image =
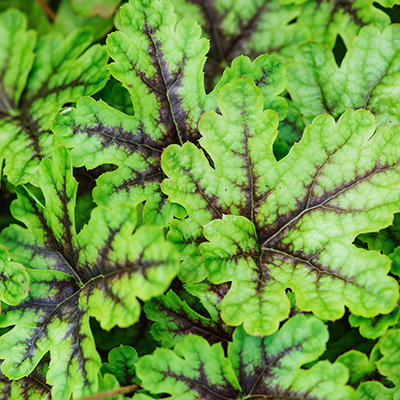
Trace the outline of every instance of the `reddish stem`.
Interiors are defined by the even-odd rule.
[[[51,20],[52,21],[54,22],[56,15],[52,9],[47,5],[44,0],[36,0],[36,1],[39,5],[44,11]]]

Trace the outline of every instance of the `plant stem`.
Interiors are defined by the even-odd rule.
[[[51,20],[53,22],[55,21],[56,15],[52,9],[47,5],[44,0],[36,0],[36,1],[39,5],[44,11]]]
[[[89,396],[78,399],[79,400],[97,400],[102,399],[113,396],[127,393],[134,392],[140,389],[139,385],[134,384],[134,385],[127,386],[116,389],[106,391]]]

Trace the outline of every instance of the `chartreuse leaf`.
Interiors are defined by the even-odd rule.
[[[310,42],[302,46],[296,51],[295,62],[288,64],[288,90],[295,104],[303,117],[299,117],[303,126],[311,121],[319,114],[327,112],[336,118],[349,108],[366,108],[373,112],[379,125],[385,124],[389,126],[400,123],[399,115],[400,107],[399,85],[394,82],[400,81],[400,74],[398,66],[400,58],[400,43],[397,39],[400,34],[400,25],[389,25],[382,33],[377,27],[369,26],[361,29],[358,36],[353,39],[340,67],[337,66],[333,53],[327,48],[320,44]]]
[[[3,246],[0,245],[0,300],[10,305],[17,305],[20,301],[26,297],[29,291],[29,276],[24,266],[18,263],[11,261],[7,249]]]
[[[288,156],[278,163],[272,153],[272,144],[276,136],[277,115],[272,110],[263,111],[261,91],[248,79],[238,78],[222,88],[218,100],[222,115],[211,112],[205,113],[200,121],[201,145],[213,161],[212,168],[202,150],[189,143],[180,146],[169,146],[162,155],[162,166],[168,177],[161,185],[170,200],[184,206],[189,217],[170,225],[191,234],[194,245],[199,242],[208,278],[213,283],[231,282],[231,288],[221,303],[222,318],[229,325],[243,325],[250,334],[267,335],[276,331],[280,322],[289,316],[290,304],[284,289],[293,289],[299,310],[311,311],[320,318],[333,320],[342,317],[345,304],[354,314],[369,317],[392,312],[398,299],[397,281],[387,276],[391,262],[385,255],[355,247],[352,243],[358,234],[379,229],[389,225],[400,206],[399,197],[400,180],[399,127],[383,127],[376,134],[374,116],[365,110],[347,112],[336,122],[330,115],[322,115],[306,128],[301,142],[293,146]],[[202,272],[192,272],[193,264],[186,267],[185,274],[204,278]],[[206,244],[202,235],[203,225]]]
[[[336,362],[344,364],[348,368],[350,377],[349,382],[353,387],[357,387],[360,382],[368,379],[368,377],[376,373],[376,362],[379,358],[379,342],[372,350],[369,359],[366,354],[356,350],[351,350],[343,354],[338,357]]]
[[[313,316],[297,315],[284,324],[280,330],[271,336],[262,338],[250,336],[240,327],[235,330],[232,341],[228,346],[228,359],[224,358],[221,344],[210,346],[202,337],[189,335],[175,347],[175,351],[158,348],[153,355],[141,357],[137,365],[137,372],[143,387],[153,393],[167,393],[171,395],[170,399],[265,399],[272,398],[299,399],[355,399],[354,390],[345,385],[348,379],[348,373],[345,367],[339,364],[333,365],[326,361],[319,362],[307,370],[300,368],[305,364],[316,359],[323,353],[328,336],[327,330],[323,323]]]
[[[308,26],[312,34],[312,39],[333,48],[336,42],[337,34],[341,36],[348,47],[353,37],[358,34],[360,28],[366,25],[373,25],[381,29],[390,24],[390,17],[384,12],[376,7],[374,3],[389,3],[386,1],[362,0],[333,2],[329,0],[310,0],[306,1],[280,0],[282,4],[297,3],[303,3],[301,13],[296,22]]]
[[[45,376],[48,369],[49,360],[45,357],[39,364],[35,370],[29,376],[16,380],[9,380],[5,375],[0,372],[0,399],[5,400],[19,400],[23,399],[36,400],[51,400],[51,388],[46,382]]]
[[[96,102],[88,98],[78,101],[77,108],[66,114],[58,116],[53,126],[58,141],[71,149],[75,166],[85,166],[90,169],[108,162],[119,167],[115,171],[102,175],[97,181],[97,186],[93,193],[94,199],[98,204],[112,204],[124,200],[135,204],[147,200],[144,212],[144,220],[150,224],[167,223],[174,214],[181,217],[185,215],[181,208],[168,202],[160,190],[160,183],[164,177],[160,164],[162,150],[171,143],[182,144],[187,141],[196,143],[200,136],[198,122],[201,114],[207,110],[217,110],[216,97],[219,88],[233,78],[244,74],[256,80],[265,94],[265,105],[272,106],[284,116],[287,102],[277,96],[284,90],[286,82],[284,65],[276,58],[263,55],[252,64],[248,58],[242,57],[237,60],[222,78],[216,89],[207,96],[204,88],[203,67],[209,47],[206,39],[201,37],[201,29],[193,19],[183,19],[178,22],[171,3],[167,1],[132,0],[121,9],[123,30],[109,35],[107,42],[108,52],[115,61],[110,67],[113,76],[128,89],[134,106],[135,116],[128,116],[110,107],[101,101]]]
[[[359,327],[361,333],[364,337],[374,339],[378,338],[384,335],[387,330],[391,327],[397,325],[399,321],[400,312],[400,308],[397,306],[391,313],[383,315],[379,315],[373,318],[365,318],[361,316],[350,315],[349,322],[352,327]]]
[[[148,318],[156,323],[152,324],[151,333],[156,340],[161,342],[163,347],[173,347],[185,338],[187,334],[192,333],[204,338],[211,344],[222,341],[226,342],[232,339],[232,328],[225,325],[219,316],[216,317],[211,314],[211,318],[204,317],[193,310],[186,302],[181,300],[176,293],[171,290],[167,294],[152,299],[145,304],[144,309]]]
[[[2,39],[0,46],[0,151],[6,162],[4,172],[12,183],[19,184],[30,180],[34,182],[37,176],[38,166],[41,159],[51,154],[54,149],[53,135],[50,131],[52,120],[57,112],[66,103],[76,101],[80,96],[92,94],[103,87],[108,78],[107,65],[107,56],[103,47],[96,45],[85,51],[91,41],[91,30],[83,29],[72,32],[64,39],[58,34],[51,34],[41,37],[36,44],[35,32],[26,30],[26,17],[17,10],[8,10],[0,15],[0,34]]]
[[[45,209],[29,197],[20,193],[12,208],[15,218],[20,220],[26,227],[12,225],[3,231],[0,238],[2,243],[7,246],[13,259],[29,267],[30,289],[28,297],[16,306],[5,306],[0,316],[0,327],[16,326],[0,338],[0,358],[5,360],[2,366],[3,373],[11,379],[19,379],[31,373],[45,354],[50,351],[51,362],[46,376],[48,384],[52,386],[52,396],[56,399],[68,399],[72,393],[75,398],[95,392],[99,389],[98,377],[101,363],[89,325],[89,317],[95,317],[103,329],[109,330],[115,326],[124,327],[130,326],[138,320],[140,313],[138,298],[146,300],[163,292],[177,273],[179,257],[172,244],[166,242],[162,230],[142,226],[134,232],[136,223],[136,209],[128,204],[118,204],[112,209],[98,207],[93,210],[90,221],[76,235],[74,210],[77,184],[73,177],[70,157],[65,148],[60,147],[55,150],[52,160],[44,159],[40,165],[40,180],[45,202]]]
[[[301,8],[291,5],[284,6],[277,0],[268,1],[260,0],[246,1],[246,8],[240,1],[230,0],[189,1],[183,0],[171,0],[179,17],[192,17],[201,25],[205,35],[210,41],[210,50],[206,67],[206,79],[211,89],[215,79],[222,71],[227,64],[240,54],[250,54],[254,57],[260,54],[268,53],[288,60],[293,59],[294,50],[301,44],[311,39],[310,33],[307,27],[301,24],[289,24],[301,15]]]
[[[240,392],[240,387],[230,362],[224,355],[223,349],[220,342],[210,346],[206,340],[196,335],[187,335],[184,340],[176,345],[174,350],[159,348],[155,350],[154,355],[141,357],[136,365],[136,372],[142,382],[141,386],[154,394],[167,393],[171,395],[170,399],[180,399],[184,400],[197,399],[237,399]]]
[[[370,399],[379,400],[400,399],[400,373],[399,369],[400,361],[400,330],[396,329],[390,331],[387,335],[381,342],[379,350],[383,356],[380,360],[376,362],[377,367],[380,374],[388,378],[392,383],[391,387],[385,387],[382,383],[375,381],[371,381],[362,383],[357,390],[357,399],[364,400]]]

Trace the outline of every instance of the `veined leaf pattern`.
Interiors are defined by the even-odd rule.
[[[357,109],[362,108],[369,109],[375,116],[379,126],[385,125],[389,126],[400,123],[399,114],[400,107],[399,96],[399,85],[393,84],[399,80],[400,43],[398,39],[400,32],[400,26],[394,24],[381,31],[376,26],[368,26],[361,29],[358,36],[354,37],[339,68],[331,51],[321,44],[310,42],[299,47],[296,53],[294,62],[288,64],[288,90],[293,100],[291,106],[298,109],[298,115],[295,121],[301,128],[312,121],[317,115],[327,112],[336,118],[350,108]],[[370,63],[372,57],[374,62]]]
[[[294,50],[301,44],[311,39],[311,35],[307,26],[303,24],[289,24],[301,15],[301,8],[294,5],[282,5],[279,0],[252,0],[247,2],[244,8],[240,2],[233,0],[188,0],[172,0],[177,14],[182,17],[192,17],[201,25],[204,33],[210,41],[210,50],[205,68],[207,86],[213,89],[214,81],[222,72],[226,64],[231,63],[233,59],[241,54],[247,54],[254,58],[266,53],[282,58],[286,61],[293,59]]]
[[[355,399],[354,389],[346,385],[348,373],[344,366],[338,363],[333,365],[326,361],[318,362],[309,369],[300,368],[306,363],[316,360],[323,352],[328,336],[327,330],[323,323],[314,317],[297,315],[285,323],[279,331],[269,337],[261,338],[248,335],[241,327],[236,328],[232,341],[228,346],[229,359],[225,358],[220,344],[209,345],[204,338],[194,335],[189,335],[172,350],[159,348],[150,356],[141,357],[137,365],[137,374],[143,381],[142,385],[154,394],[167,393],[171,395],[170,399],[203,399],[208,400],[227,399],[231,400],[238,399],[314,399],[340,400]]]
[[[77,184],[73,177],[70,157],[65,148],[60,147],[55,150],[52,161],[45,159],[40,164],[41,181],[45,202],[44,207],[28,196],[20,194],[12,207],[15,218],[24,223],[26,227],[12,225],[1,233],[1,243],[8,247],[13,259],[28,267],[30,290],[28,296],[17,306],[5,306],[0,316],[0,327],[16,326],[0,338],[0,357],[5,360],[2,365],[2,371],[8,378],[19,379],[30,374],[46,353],[50,352],[50,365],[46,375],[47,383],[52,386],[53,399],[67,399],[72,394],[76,397],[98,392],[99,388],[99,374],[101,363],[89,325],[89,316],[95,317],[103,329],[109,330],[115,326],[126,327],[138,321],[140,314],[140,305],[138,299],[146,300],[163,292],[177,273],[179,256],[171,243],[165,241],[164,233],[159,229],[142,226],[135,231],[137,213],[135,208],[127,204],[114,205],[113,209],[98,207],[92,211],[90,222],[76,235],[74,218]]]
[[[94,168],[103,163],[111,163],[118,166],[116,170],[101,176],[93,193],[94,199],[98,204],[111,204],[124,200],[137,204],[146,200],[144,219],[148,224],[168,223],[174,214],[181,217],[185,215],[181,208],[168,202],[160,190],[160,184],[164,177],[160,164],[161,152],[170,144],[196,143],[200,137],[197,121],[205,110],[217,110],[216,97],[221,87],[235,77],[244,75],[253,78],[263,90],[265,106],[275,108],[282,118],[286,111],[286,101],[278,96],[284,89],[286,82],[284,65],[276,58],[263,55],[252,63],[247,57],[238,58],[226,71],[214,90],[207,95],[204,88],[203,68],[209,47],[206,39],[201,37],[201,29],[193,19],[183,19],[178,22],[171,3],[167,1],[132,0],[120,10],[124,30],[110,34],[107,41],[107,49],[114,61],[110,67],[112,75],[121,82],[130,93],[134,107],[135,116],[128,116],[110,107],[101,101],[96,102],[88,98],[82,99],[72,111],[57,118],[53,126],[59,142],[71,149],[74,165]]]
[[[101,89],[108,79],[107,63],[108,57],[103,47],[96,45],[86,50],[92,39],[91,30],[82,29],[72,32],[64,39],[58,34],[53,33],[43,36],[36,42],[36,35],[34,31],[26,30],[26,18],[21,12],[11,9],[0,15],[0,34],[3,39],[0,46],[0,151],[2,156],[6,161],[4,172],[12,183],[19,184],[30,181],[35,182],[40,160],[50,155],[54,149],[54,137],[51,131],[52,119],[64,104],[76,101],[79,97],[92,94]]]
[[[390,224],[400,205],[399,127],[383,128],[376,132],[373,115],[364,110],[347,112],[336,122],[331,116],[322,115],[306,128],[302,140],[278,163],[272,152],[272,145],[276,136],[277,116],[272,110],[263,111],[261,94],[253,82],[245,78],[237,78],[221,90],[218,101],[222,115],[211,112],[204,114],[200,121],[201,145],[213,161],[212,167],[202,151],[189,143],[182,146],[169,146],[162,155],[162,166],[168,177],[161,186],[171,201],[184,205],[189,217],[172,225],[191,231],[195,242],[199,243],[208,278],[213,283],[231,282],[231,287],[221,304],[222,318],[228,325],[243,325],[250,334],[265,335],[275,332],[280,322],[289,316],[290,303],[285,291],[288,287],[294,291],[297,305],[301,311],[311,311],[319,318],[333,320],[342,317],[345,304],[354,314],[368,317],[391,312],[395,307],[399,294],[396,280],[387,276],[391,261],[384,255],[355,247],[352,243],[359,233],[378,230]],[[204,279],[205,275],[200,272],[195,278]],[[187,275],[193,274],[188,266]]]

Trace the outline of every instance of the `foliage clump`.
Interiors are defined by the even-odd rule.
[[[341,2],[325,0],[127,0],[0,1],[0,156],[2,172],[0,234],[0,399],[32,399],[131,398],[135,400],[168,399],[378,399],[398,398],[400,391],[399,370],[400,182],[399,29],[400,3],[393,0]]]

